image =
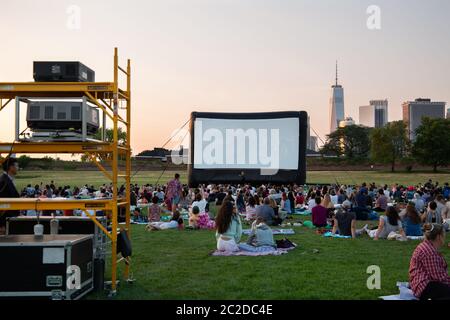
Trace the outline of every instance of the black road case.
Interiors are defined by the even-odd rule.
[[[59,221],[58,234],[67,235],[79,235],[84,234],[88,235],[90,234],[94,235],[94,241],[93,245],[94,251],[94,258],[99,259],[104,259],[105,249],[107,238],[106,234],[88,217],[78,217],[74,216],[70,217],[58,216],[54,218]],[[33,235],[34,233],[34,227],[37,223],[37,217],[19,216],[21,217],[7,218],[6,233],[8,235],[26,235],[24,234]],[[44,226],[44,234],[50,234],[50,222],[54,217],[41,216],[38,222]],[[105,217],[98,217],[96,218],[106,229],[107,225]]]
[[[35,61],[33,65],[34,67],[34,80],[37,82],[95,82],[95,72],[80,62],[76,61],[65,61],[61,62],[53,61]]]
[[[93,270],[94,264],[93,249],[93,235],[45,235],[39,238],[32,235],[9,235],[0,237],[0,298],[47,298],[57,300],[77,300],[93,290]],[[74,270],[79,270],[80,288],[74,288],[68,281]]]

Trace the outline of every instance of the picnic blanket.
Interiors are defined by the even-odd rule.
[[[424,236],[407,236],[407,239],[410,240],[416,241],[420,241],[424,240]]]
[[[312,215],[312,212],[309,210],[305,210],[297,209],[291,214],[293,215],[308,216]]]
[[[338,234],[334,234],[331,232],[326,232],[324,235],[323,233],[323,237],[330,238],[348,239],[350,239],[353,237],[349,236],[343,236]]]
[[[409,287],[409,283],[405,282],[399,282],[398,281],[397,286],[399,289],[400,293],[396,295],[382,296],[381,295],[380,299],[388,301],[393,301],[404,300],[409,301],[414,300],[418,300],[414,295],[412,291]]]
[[[292,229],[272,229],[273,236],[274,235],[291,235],[295,234],[295,231]],[[243,232],[244,235],[250,235],[251,233],[251,229],[244,229]]]
[[[215,256],[266,256],[270,255],[277,256],[281,255],[286,254],[291,250],[296,249],[294,248],[285,249],[275,248],[270,246],[254,247],[245,243],[239,244],[240,251],[234,252],[224,252],[216,250],[210,255]]]

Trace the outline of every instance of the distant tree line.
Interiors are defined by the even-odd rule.
[[[381,128],[371,128],[355,125],[340,128],[328,135],[325,145],[321,148],[320,152],[324,155],[335,156],[349,160],[369,160],[379,163],[386,163],[390,164],[392,172],[394,172],[399,161],[406,159],[411,159],[422,165],[432,166],[434,172],[437,172],[438,168],[450,165],[450,119],[435,119],[424,117],[421,124],[414,133],[416,137],[414,141],[410,141],[407,126],[403,121],[394,121]]]

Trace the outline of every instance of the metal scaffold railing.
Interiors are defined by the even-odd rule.
[[[131,156],[131,63],[128,59],[126,69],[119,67],[118,49],[114,49],[114,82],[23,82],[0,83],[0,111],[4,110],[12,102],[16,101],[16,118],[19,117],[19,106],[21,99],[27,98],[74,99],[84,99],[103,112],[103,132],[101,141],[57,142],[48,141],[42,142],[20,140],[18,136],[20,122],[16,119],[16,133],[14,142],[0,142],[0,164],[11,154],[77,154],[86,156],[88,160],[92,161],[112,184],[113,195],[111,199],[96,199],[82,200],[60,199],[4,198],[0,199],[0,210],[5,211],[30,210],[81,210],[99,226],[111,240],[111,295],[116,294],[118,273],[117,269],[119,261],[125,261],[124,278],[129,279],[131,263],[130,258],[124,258],[118,259],[117,245],[119,229],[119,210],[125,209],[126,222],[124,228],[130,238]],[[97,220],[93,211],[105,211],[110,213],[111,221],[111,230],[109,231]],[[112,140],[108,141],[105,134],[105,118],[112,120]],[[122,90],[119,85],[119,74],[126,76],[126,90]],[[119,181],[125,184],[126,188],[124,197],[119,195]],[[123,128],[126,135],[125,141],[119,141],[119,128]],[[125,172],[119,168],[119,159],[125,159]],[[102,163],[101,158],[109,161],[109,171]]]

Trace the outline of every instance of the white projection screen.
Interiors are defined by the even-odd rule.
[[[229,183],[263,183],[286,184],[293,183],[304,184],[306,177],[306,156],[307,112],[240,113],[206,113],[194,112],[191,116],[191,138],[189,172],[189,185],[196,188],[199,184],[212,183],[220,184]]]

